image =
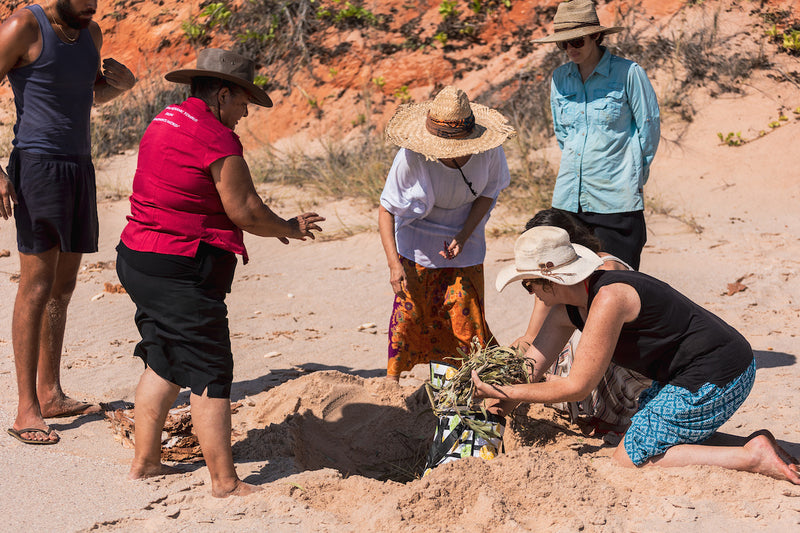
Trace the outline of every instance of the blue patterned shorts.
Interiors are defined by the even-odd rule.
[[[650,458],[665,453],[670,447],[680,444],[696,444],[704,441],[729,419],[745,400],[752,388],[755,377],[755,361],[740,375],[722,388],[710,383],[704,384],[698,391],[693,393],[684,388],[668,384],[664,385],[654,382],[652,386],[642,392],[639,401],[640,410],[633,416],[631,425],[624,437],[624,446],[629,457],[635,465],[640,466]]]

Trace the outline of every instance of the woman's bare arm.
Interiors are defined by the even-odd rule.
[[[272,211],[261,199],[255,189],[249,169],[244,159],[239,156],[229,156],[220,159],[211,164],[211,172],[226,214],[236,226],[249,233],[265,237],[276,237],[288,244],[288,238],[303,240],[307,237],[315,238],[311,230],[322,231],[317,223],[326,220],[314,212],[308,212],[289,219],[283,219]]]
[[[640,300],[634,288],[624,284],[613,284],[600,289],[592,304],[569,375],[565,378],[546,382],[495,387],[485,384],[473,372],[473,381],[476,387],[475,398],[494,398],[521,402],[540,403],[549,403],[567,401],[578,401],[586,397],[602,378],[612,358],[623,324],[637,318],[640,308]],[[549,315],[531,349],[543,356],[561,348],[566,341],[563,322],[550,319]]]
[[[404,290],[405,274],[397,249],[395,235],[395,224],[394,215],[382,206],[379,206],[379,232],[382,244],[387,260],[390,272],[390,283],[395,294],[402,294]]]

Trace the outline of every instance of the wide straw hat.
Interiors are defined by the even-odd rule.
[[[170,72],[165,75],[165,79],[172,82],[187,84],[191,84],[192,78],[201,76],[218,78],[235,83],[247,91],[253,103],[265,107],[272,107],[272,101],[263,89],[254,84],[256,63],[251,59],[227,50],[212,48],[200,50],[197,54],[196,69],[183,69]]]
[[[568,233],[564,229],[551,226],[539,226],[527,230],[516,240],[514,252],[514,264],[505,266],[498,274],[496,281],[496,289],[501,292],[505,286],[515,281],[534,278],[546,279],[561,285],[574,285],[584,280],[603,263],[599,256],[584,246],[570,242]]]
[[[571,40],[584,36],[598,33],[611,34],[621,32],[624,28],[619,26],[607,27],[601,26],[594,4],[593,0],[565,0],[558,5],[556,14],[554,18],[554,34],[545,37],[533,40],[533,42],[540,43],[558,42]]]
[[[507,118],[497,111],[480,104],[471,103],[463,90],[448,85],[440,91],[432,101],[422,103],[401,105],[389,121],[386,128],[386,135],[390,142],[423,155],[429,160],[444,159],[451,159],[484,152],[497,147],[516,134],[515,130],[508,124]]]

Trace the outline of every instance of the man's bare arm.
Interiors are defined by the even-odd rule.
[[[33,54],[39,55],[40,49],[36,50],[36,44],[40,39],[39,26],[30,10],[23,9],[16,12],[0,26],[0,81],[2,81],[13,68],[23,66],[33,61]],[[6,220],[13,215],[13,205],[17,203],[16,192],[13,185],[1,166],[0,169],[0,217]]]
[[[124,65],[112,58],[107,58],[102,61],[102,65],[98,65],[97,75],[94,86],[94,100],[96,104],[100,104],[108,102],[125,92],[131,89],[136,83],[136,79],[132,72]],[[103,39],[101,29],[97,23],[92,22],[89,28],[98,51],[101,54]]]

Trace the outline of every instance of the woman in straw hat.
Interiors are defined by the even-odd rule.
[[[395,158],[380,199],[379,229],[390,272],[390,281],[395,297],[390,321],[387,377],[397,382],[402,371],[409,370],[419,363],[456,356],[459,349],[468,350],[474,336],[483,346],[491,340],[491,334],[485,320],[483,263],[486,247],[484,229],[499,192],[509,184],[510,178],[502,143],[515,133],[498,111],[470,102],[463,90],[445,86],[432,101],[401,106],[385,128],[388,140],[401,147]]]
[[[225,298],[231,287],[238,253],[248,262],[242,231],[281,240],[313,238],[323,218],[315,213],[304,213],[288,220],[277,216],[257,195],[235,128],[240,118],[248,116],[248,104],[271,107],[270,97],[254,83],[255,62],[238,54],[217,48],[198,51],[197,68],[169,72],[165,79],[190,85],[191,96],[182,103],[168,106],[150,123],[141,141],[130,201],[132,210],[118,246],[117,273],[136,307],[135,321],[142,338],[133,352],[146,364],[135,394],[135,454],[128,477],[138,479],[170,472],[161,462],[161,434],[167,413],[182,387],[189,387],[193,425],[209,470],[213,496],[245,495],[256,489],[238,479],[232,459],[230,398],[233,366]]]
[[[639,272],[598,270],[603,261],[589,249],[570,242],[566,230],[541,225],[523,233],[515,243],[514,264],[502,268],[495,283],[498,291],[515,281],[552,308],[531,347],[534,358],[546,364],[553,361],[575,329],[583,331],[569,375],[562,379],[507,386],[487,386],[474,372],[475,397],[501,400],[506,406],[520,402],[545,403],[577,400],[585,397],[596,386],[611,361],[654,380],[639,398],[639,408],[613,456],[618,464],[626,466],[657,465],[661,466],[710,465],[758,473],[800,484],[799,462],[780,447],[766,429],[752,434],[739,446],[700,445],[728,420],[748,396],[755,378],[755,362],[751,346],[739,332],[665,283]]]
[[[660,134],[660,117],[656,96],[645,72],[638,64],[614,55],[601,45],[604,35],[622,31],[621,27],[605,27],[600,24],[593,2],[589,0],[568,0],[559,4],[554,20],[554,33],[533,42],[556,43],[571,60],[554,71],[551,84],[551,107],[556,137],[562,152],[561,162],[553,196],[552,206],[573,213],[590,226],[603,245],[603,250],[620,258],[638,270],[641,252],[647,238],[643,210],[643,187],[649,176],[649,170],[658,146]]]

